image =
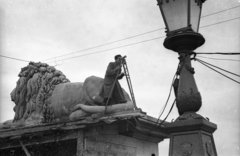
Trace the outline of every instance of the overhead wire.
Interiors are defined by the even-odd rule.
[[[216,23],[203,26],[202,26],[199,28],[204,28],[210,26],[220,24],[226,22],[228,22],[234,20],[239,19],[240,17],[236,17],[238,18],[234,18],[229,20],[223,21]]]
[[[216,14],[227,11],[233,9],[240,7],[240,5],[237,6],[223,10],[221,10],[221,11],[210,14],[202,16],[200,17],[202,18],[210,16]]]
[[[216,60],[221,60],[232,61],[236,61],[240,62],[240,60],[230,59],[223,59],[217,58],[207,57],[201,56],[197,56],[198,59],[198,57],[202,58]]]
[[[0,55],[0,57],[11,59],[24,62],[30,62],[30,61],[16,58],[2,55]]]
[[[108,45],[122,41],[126,40],[140,36],[148,34],[154,32],[164,29],[166,28],[161,28],[159,29],[153,30],[151,31],[136,35],[121,39],[110,42],[103,44],[88,48],[81,50],[75,52],[62,55],[61,55],[47,59],[41,60],[44,61],[49,60],[65,56],[70,55],[77,53],[83,52],[89,50],[97,48]]]
[[[134,43],[121,46],[108,49],[95,52],[82,55],[72,57],[64,59],[60,59],[60,61],[72,59],[85,56],[90,55],[96,54],[97,53],[101,53],[103,52],[112,50],[121,48],[130,46],[146,42],[159,39],[164,37],[166,36],[163,36],[159,37],[151,39],[145,40],[138,42]],[[219,54],[232,55],[230,54],[234,55],[238,55],[240,53],[196,53],[199,54]],[[212,25],[203,26],[205,27],[212,26],[215,24],[211,24]],[[225,21],[220,22],[222,23],[230,21],[229,20]],[[51,63],[56,61],[52,61],[51,62],[47,62],[47,63]],[[215,23],[218,24],[220,23]],[[200,28],[202,28],[201,26]]]
[[[198,60],[213,67],[217,68],[230,74],[240,77],[240,75],[236,74],[221,68],[211,64],[199,59],[196,60]]]
[[[81,52],[96,48],[107,45],[115,43],[129,39],[133,38],[147,34],[158,31],[163,29],[165,28],[161,28],[159,29],[153,30],[151,31],[136,35],[125,38],[110,42],[100,45],[85,49],[75,52],[62,55],[61,55],[47,59],[41,61],[44,61],[54,59],[65,56]],[[203,18],[216,14],[233,9],[240,7],[240,6],[234,6],[236,7],[229,8],[221,11],[206,15],[205,15],[200,18]],[[29,62],[31,61],[16,58],[0,55],[0,57],[8,58],[11,59],[25,62]],[[226,22],[237,19],[239,19],[240,17],[232,19],[229,20],[216,23],[200,27],[201,28],[202,28]],[[107,51],[119,48],[128,46],[148,41],[150,40],[145,40],[147,41],[143,41],[141,42],[135,43],[128,45],[123,46],[110,49],[105,50],[103,51]],[[79,57],[85,56],[87,55],[82,55]],[[65,59],[63,60],[68,60],[69,58]],[[162,37],[158,37],[160,38],[164,37],[163,35]],[[93,54],[92,52],[91,54]],[[74,56],[73,58],[75,58]],[[54,62],[56,62],[55,60]]]
[[[222,73],[211,67],[200,60],[198,59],[194,59],[197,61],[207,67],[211,69],[225,77],[239,84],[240,84],[240,82]]]
[[[222,55],[240,55],[240,53],[228,52],[229,53],[223,52],[216,52],[212,53],[200,52],[196,52],[196,54],[209,54]]]
[[[42,60],[43,61],[45,61],[58,58],[61,57],[62,57],[74,54],[82,52],[93,49],[108,45],[122,41],[126,40],[140,36],[154,32],[164,29],[166,28],[160,28],[155,30],[154,30],[140,34],[136,35],[121,39],[110,42],[103,44],[88,48],[74,52],[62,55],[61,55],[54,57]],[[217,12],[200,17],[203,18],[216,14],[226,11],[240,7],[240,6],[237,6],[230,8]],[[208,25],[200,27],[201,28],[202,28],[213,25],[215,24],[210,24],[212,25]],[[217,24],[224,23],[222,22],[218,22],[220,23],[215,23]],[[230,19],[233,20],[235,19]]]
[[[97,54],[95,53],[100,53],[112,50],[121,48],[130,46],[142,43],[151,41],[159,39],[164,37],[166,36],[163,36],[155,38],[142,41],[134,43],[121,46],[112,48],[99,51],[94,52],[81,55],[68,58],[64,59],[56,60],[58,61],[62,61],[76,58],[85,56],[90,55]],[[57,61],[50,61],[52,62],[46,62],[48,63],[52,63]]]

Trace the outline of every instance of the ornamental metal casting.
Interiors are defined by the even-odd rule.
[[[208,156],[212,156],[213,151],[212,150],[212,144],[210,140],[209,142],[207,142],[205,143],[206,147],[206,149]]]
[[[202,100],[201,97],[200,92],[198,92],[194,93],[192,88],[190,88],[190,93],[185,93],[187,92],[183,91],[179,94],[178,95],[176,101],[176,102],[180,115],[184,113],[185,112],[191,111],[196,112],[199,110],[202,104]]]
[[[183,120],[187,120],[198,119],[202,119],[207,120],[205,118],[198,114],[194,112],[186,112],[180,116],[176,119],[176,121]]]
[[[192,155],[193,149],[192,148],[192,144],[190,143],[185,142],[187,143],[182,143],[181,146],[181,156],[188,156]]]

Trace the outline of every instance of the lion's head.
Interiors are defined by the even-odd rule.
[[[66,77],[61,71],[57,70],[52,66],[47,65],[49,64],[39,62],[35,63],[36,62],[30,62],[26,67],[22,68],[19,74],[18,73],[19,78],[17,82],[16,86],[11,93],[11,100],[15,103],[14,112],[15,110],[14,123],[21,119],[25,120],[29,118],[41,119],[41,122],[50,122],[53,117],[48,113],[52,110],[49,106],[50,102],[50,98],[55,87],[58,84],[70,82]]]

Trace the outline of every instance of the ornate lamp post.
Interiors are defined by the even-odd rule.
[[[164,42],[164,46],[168,49],[172,50],[179,53],[181,59],[180,68],[180,81],[178,86],[177,97],[177,105],[180,116],[186,112],[195,112],[199,110],[201,106],[201,96],[197,88],[193,75],[194,72],[191,66],[190,57],[190,51],[194,50],[204,44],[205,40],[202,35],[198,33],[202,4],[206,0],[158,0],[158,4],[160,8],[166,26],[167,32],[167,37]]]
[[[217,129],[216,124],[209,122],[200,115],[195,113],[201,108],[202,102],[200,93],[198,90],[195,80],[193,76],[194,70],[191,65],[190,55],[192,51],[204,44],[205,40],[203,36],[198,32],[201,14],[202,5],[206,0],[157,0],[158,4],[166,26],[166,32],[167,36],[163,44],[165,48],[175,51],[180,55],[180,63],[178,73],[180,76],[179,83],[177,84],[176,101],[177,108],[180,115],[176,121],[164,125],[170,134],[170,146],[169,155],[172,156],[216,156],[217,154],[212,133]]]

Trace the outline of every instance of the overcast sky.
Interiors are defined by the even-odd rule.
[[[73,0],[69,1],[65,0],[0,0],[0,54],[7,56],[30,61],[40,61],[49,63],[49,65],[57,65],[56,68],[64,73],[71,82],[82,82],[89,76],[93,75],[103,77],[107,66],[110,61],[113,61],[116,54],[127,55],[127,61],[135,95],[137,105],[150,116],[157,117],[167,98],[174,73],[175,74],[178,62],[178,54],[168,50],[163,47],[164,38],[157,39],[137,44],[132,43],[135,43],[165,36],[164,29],[97,48],[85,51],[80,51],[93,47],[159,29],[165,28],[156,0]],[[191,62],[196,72],[194,76],[200,92],[202,96],[203,105],[198,113],[205,117],[210,118],[210,121],[217,124],[218,128],[214,135],[215,142],[219,156],[235,156],[240,155],[239,148],[239,123],[240,85],[226,78],[196,62]],[[198,52],[240,52],[240,18],[219,24],[211,25],[212,24],[240,17],[240,7],[230,10],[202,18],[199,32],[203,35],[206,40],[205,44],[194,51]],[[0,57],[0,89],[0,122],[13,119],[14,115],[13,109],[14,104],[10,99],[10,93],[15,87],[20,69],[29,63]],[[204,4],[202,12],[203,16],[207,15],[240,5],[240,0],[207,0]],[[240,75],[240,62],[235,61],[215,60],[200,58],[205,61]],[[160,155],[168,155],[169,140],[165,140],[159,144],[159,151]],[[231,56],[207,55],[203,57],[210,57],[224,59],[233,59],[240,60],[240,55]],[[167,120],[170,121],[179,117],[175,106]],[[127,84],[125,79],[119,81],[124,89],[128,90]],[[174,99],[174,94],[172,93],[167,109],[168,110]],[[115,49],[113,48],[130,44],[133,45]],[[233,77],[240,82],[240,77]],[[95,54],[78,57],[90,53]],[[66,54],[70,54],[63,57],[57,57]],[[55,59],[48,60],[50,57]],[[165,117],[165,113],[161,119]],[[105,51],[107,49],[114,49]]]

